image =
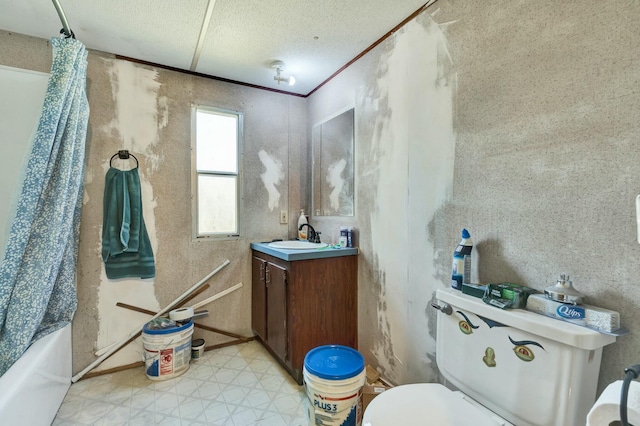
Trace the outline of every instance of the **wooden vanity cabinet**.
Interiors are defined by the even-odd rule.
[[[252,327],[255,334],[263,344],[278,360],[299,384],[302,384],[302,376],[304,357],[309,350],[321,345],[336,344],[357,348],[357,255],[304,260],[286,261],[264,253],[252,250]]]

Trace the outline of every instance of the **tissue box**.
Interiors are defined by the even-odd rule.
[[[485,293],[482,299],[486,303],[503,309],[512,308],[525,308],[528,296],[537,292],[536,290],[522,285],[511,283],[501,283],[495,284],[489,283],[486,287]]]
[[[620,316],[618,312],[589,305],[574,305],[566,304],[548,299],[546,296],[539,294],[530,296],[526,304],[526,309],[546,316],[584,326],[603,333],[614,333],[620,330]]]
[[[467,283],[463,283],[462,286],[462,293],[467,294],[474,297],[481,298],[484,296],[486,290],[486,286],[484,285],[473,284]]]

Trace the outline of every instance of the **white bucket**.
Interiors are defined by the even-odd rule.
[[[151,380],[164,380],[181,375],[188,370],[191,357],[191,339],[193,332],[193,323],[191,320],[185,324],[180,326],[177,325],[160,329],[154,329],[151,322],[146,324],[143,328],[142,338],[144,350],[144,358],[146,375]]]
[[[315,426],[360,426],[362,422],[362,389],[366,379],[363,356],[356,350],[345,346],[333,345],[316,347],[305,355],[303,373],[304,381],[309,403],[309,424]]]

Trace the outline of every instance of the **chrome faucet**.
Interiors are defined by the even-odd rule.
[[[320,243],[320,232],[315,231],[315,230],[310,224],[306,223],[305,223],[301,225],[300,226],[298,230],[301,231],[304,226],[308,226],[308,230],[307,241],[309,242],[316,243]]]

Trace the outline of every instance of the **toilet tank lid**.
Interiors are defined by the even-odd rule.
[[[587,350],[594,350],[615,342],[615,336],[600,333],[591,329],[555,319],[522,309],[500,309],[485,303],[478,298],[464,294],[457,290],[451,289],[437,289],[436,298],[451,305],[455,308],[461,309],[506,325],[574,347]]]

